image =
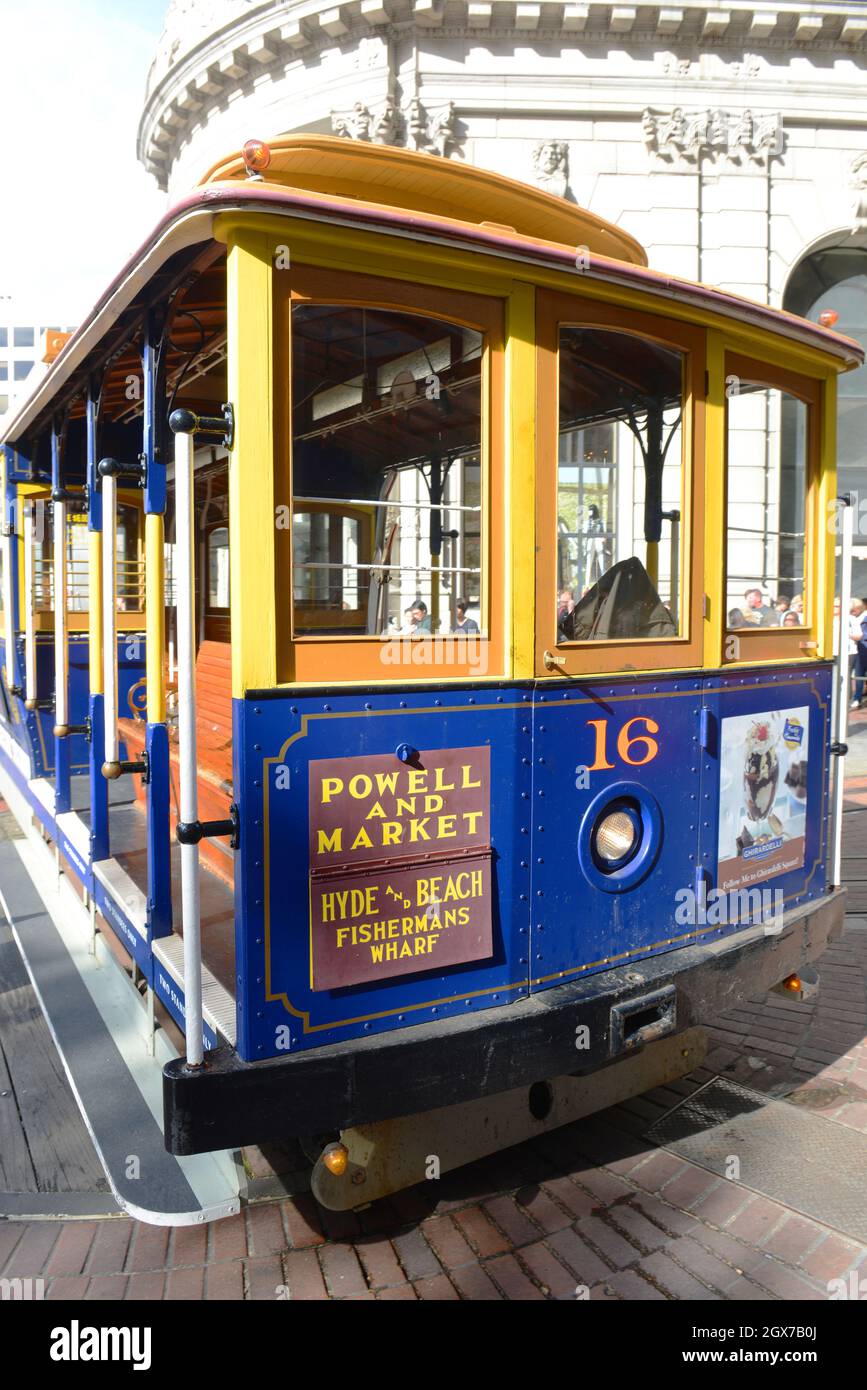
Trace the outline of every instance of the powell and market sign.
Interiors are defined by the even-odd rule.
[[[404,752],[405,762],[392,755],[314,760],[309,763],[310,842],[309,857],[311,989],[328,990],[483,959],[491,954],[490,749],[483,747]]]

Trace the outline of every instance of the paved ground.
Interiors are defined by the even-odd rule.
[[[321,1211],[310,1198],[263,1203],[207,1229],[159,1230],[119,1216],[103,1220],[0,1222],[0,1272],[7,1277],[44,1277],[51,1299],[424,1299],[520,1300],[573,1299],[579,1287],[595,1300],[825,1300],[831,1279],[867,1278],[867,1247],[840,1230],[648,1142],[646,1129],[680,1099],[718,1073],[787,1102],[796,1113],[822,1117],[832,1137],[867,1132],[867,712],[854,721],[852,773],[846,812],[846,877],[851,890],[846,934],[821,961],[819,998],[805,1003],[764,996],[715,1021],[707,1065],[690,1078],[355,1214],[340,1217]]]

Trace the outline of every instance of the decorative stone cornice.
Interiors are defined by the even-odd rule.
[[[430,42],[431,33],[477,45],[487,39],[513,39],[516,45],[547,42],[596,52],[607,45],[649,52],[664,44],[676,50],[667,56],[676,70],[706,51],[731,53],[733,62],[744,64],[766,51],[845,53],[867,51],[867,4],[819,0],[759,4],[749,0],[683,0],[678,4],[635,4],[506,0],[401,0],[350,0],[336,5],[326,0],[172,0],[149,77],[138,139],[138,157],[163,187],[183,141],[238,91],[252,90],[262,76],[279,80],[287,68],[313,63],[325,50],[353,51],[365,36],[375,36],[391,46],[399,42]],[[381,97],[397,104],[392,81]],[[446,155],[459,146],[446,134]],[[418,92],[403,94],[405,103]]]

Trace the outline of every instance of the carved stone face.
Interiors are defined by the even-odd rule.
[[[561,145],[555,142],[546,142],[540,146],[537,152],[537,168],[542,174],[551,175],[560,169],[564,161],[564,153]]]

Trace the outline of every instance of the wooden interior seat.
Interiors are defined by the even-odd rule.
[[[196,661],[197,718],[196,722],[199,806],[199,818],[203,820],[226,819],[233,796],[232,763],[231,647],[229,642],[203,641],[199,648]],[[200,853],[203,861],[226,882],[232,885],[234,878],[234,857],[225,839],[201,840]],[[118,720],[120,736],[126,743],[131,757],[135,758],[145,747],[145,723],[141,719],[126,718]],[[177,726],[170,726],[171,826],[177,823],[179,804],[179,765],[177,745]],[[144,802],[145,790],[140,777],[136,776],[137,798]]]

